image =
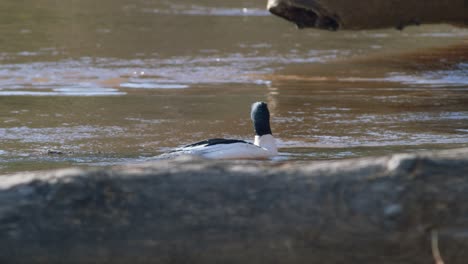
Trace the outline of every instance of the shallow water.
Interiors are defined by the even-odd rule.
[[[228,137],[253,140],[253,129],[249,119],[250,103],[260,100],[268,102],[272,113],[272,129],[279,142],[281,154],[275,161],[335,159],[421,150],[441,149],[468,146],[468,30],[443,25],[435,26],[410,27],[401,32],[393,29],[361,32],[326,32],[314,30],[298,30],[292,25],[266,13],[263,2],[241,1],[160,1],[86,0],[78,1],[26,0],[0,4],[0,27],[2,34],[0,42],[0,172],[24,171],[59,167],[104,165],[142,161],[178,146],[211,137]],[[61,153],[47,153],[50,149]]]

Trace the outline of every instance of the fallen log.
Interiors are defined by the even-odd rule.
[[[391,0],[393,1],[357,0],[352,1],[346,0],[268,0],[267,9],[272,13],[294,23],[300,28],[310,27],[329,30],[348,29],[356,30],[367,29],[392,28],[402,29],[406,26],[411,25],[445,23],[460,26],[468,26],[468,1],[464,0],[431,0],[417,1]]]
[[[447,264],[466,263],[468,254],[468,148],[431,153],[394,155],[385,157],[320,162],[276,164],[249,162],[229,162],[187,159],[101,169],[71,169],[43,172],[34,172],[0,176],[0,263],[309,263],[433,263],[433,250],[438,250]]]

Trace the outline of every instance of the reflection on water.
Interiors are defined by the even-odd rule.
[[[264,9],[264,4],[250,1],[178,1],[116,0],[60,2],[49,0],[38,2],[27,0],[0,4],[0,17],[3,39],[0,43],[0,172],[42,169],[75,165],[90,166],[143,161],[172,148],[209,137],[228,137],[253,140],[253,131],[249,115],[251,103],[259,100],[268,101],[271,110],[273,134],[277,137],[281,152],[276,161],[335,159],[409,151],[439,149],[468,146],[468,30],[445,26],[410,27],[404,31],[389,30],[356,32],[325,32],[313,30],[298,31],[289,24],[268,14]]]
[[[144,9],[141,11],[158,14],[175,15],[188,15],[211,16],[269,16],[270,14],[266,9],[252,8],[245,8],[247,7],[239,8],[230,8],[214,7],[210,7],[195,5],[188,5],[168,4],[165,9],[160,8],[158,9]]]

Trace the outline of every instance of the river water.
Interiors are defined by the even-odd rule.
[[[255,101],[267,101],[272,113],[272,128],[280,147],[279,161],[335,159],[421,150],[443,149],[468,146],[468,30],[445,25],[410,27],[401,32],[396,30],[327,32],[315,30],[300,30],[265,11],[265,1],[172,0],[168,1],[130,0],[27,0],[23,1],[2,1],[0,8],[0,173],[72,166],[92,166],[141,161],[182,145],[212,137],[225,137],[253,140],[253,129],[249,118],[250,106]]]

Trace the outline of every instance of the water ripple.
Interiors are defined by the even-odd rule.
[[[110,126],[97,127],[89,126],[58,127],[44,128],[32,128],[24,126],[22,127],[0,128],[0,141],[15,140],[28,143],[63,143],[75,140],[88,139],[104,135],[109,136],[114,136],[125,133],[125,131],[122,127]]]
[[[149,13],[161,14],[174,15],[180,15],[203,16],[268,16],[272,15],[265,9],[251,8],[232,8],[214,7],[210,7],[194,5],[172,5],[170,9],[150,9],[146,8],[142,10],[142,12]]]

